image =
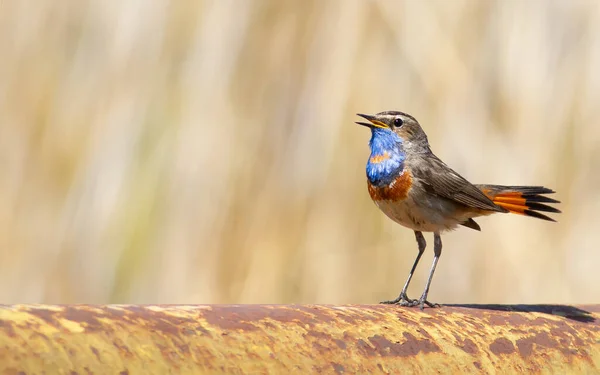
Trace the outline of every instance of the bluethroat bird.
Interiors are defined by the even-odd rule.
[[[366,167],[369,194],[379,209],[395,222],[414,231],[418,248],[418,254],[400,294],[395,300],[381,302],[385,304],[398,304],[404,306],[439,306],[428,301],[427,297],[435,270],[442,251],[441,232],[456,229],[459,225],[480,231],[480,227],[472,218],[498,213],[513,213],[551,221],[556,221],[540,212],[561,213],[557,208],[547,205],[560,202],[544,195],[554,193],[553,190],[540,186],[473,185],[454,171],[432,153],[425,133],[416,119],[406,113],[395,111],[386,111],[374,115],[356,114],[369,122],[356,122],[371,129],[371,138],[369,144],[371,152]],[[429,272],[424,291],[418,300],[407,297],[407,290],[416,267],[426,247],[426,242],[422,232],[433,232],[434,242],[434,258]]]

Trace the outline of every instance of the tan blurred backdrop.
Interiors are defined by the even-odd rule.
[[[399,109],[415,116],[425,128],[435,153],[474,183],[546,185],[557,190],[563,212],[557,224],[517,216],[497,215],[479,220],[483,232],[462,229],[443,236],[444,249],[429,298],[440,303],[600,303],[600,147],[600,1],[322,1],[240,0],[0,1],[0,298],[0,302],[108,303],[371,303],[397,296],[417,251],[412,232],[388,220],[371,202],[366,189],[365,166],[368,155],[369,130],[355,125],[355,114]],[[433,255],[429,246],[408,295],[419,297]]]

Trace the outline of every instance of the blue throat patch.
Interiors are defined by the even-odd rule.
[[[378,186],[382,186],[387,185],[392,182],[395,178],[401,174],[404,168],[405,155],[402,144],[403,142],[402,138],[392,131],[388,129],[378,128],[371,128],[372,136],[369,143],[371,151],[370,157],[366,167],[367,177],[371,184]]]

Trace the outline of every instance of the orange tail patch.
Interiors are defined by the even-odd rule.
[[[505,186],[491,185],[481,185],[480,188],[495,204],[505,209],[511,213],[534,217],[545,220],[552,221],[556,221],[538,211],[547,212],[560,213],[561,211],[545,203],[553,204],[561,202],[554,199],[544,196],[544,194],[550,194],[555,192],[550,189],[543,187]]]

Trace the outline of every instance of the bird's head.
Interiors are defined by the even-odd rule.
[[[356,123],[370,128],[372,135],[369,144],[371,153],[367,165],[367,177],[372,184],[379,185],[385,185],[402,173],[407,152],[419,153],[428,151],[427,138],[417,121],[411,116],[402,112],[388,111],[373,115],[357,114],[370,122],[358,122]]]
[[[372,134],[371,143],[381,141],[388,141],[386,143],[394,141],[402,143],[404,148],[422,147],[428,150],[428,144],[427,137],[417,120],[412,116],[402,112],[396,111],[379,112],[375,115],[357,114],[370,122],[357,122],[357,124],[365,126],[371,129]]]

